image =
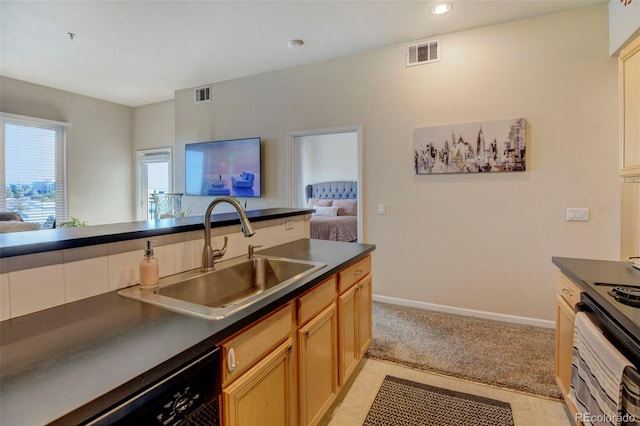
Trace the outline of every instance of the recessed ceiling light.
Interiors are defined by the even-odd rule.
[[[288,42],[288,45],[289,49],[295,49],[303,45],[305,43],[301,40],[297,39],[293,40],[289,40]]]
[[[444,14],[451,10],[452,6],[451,3],[442,2],[434,6],[431,10],[432,13],[437,15]]]

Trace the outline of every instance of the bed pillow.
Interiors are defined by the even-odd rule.
[[[307,207],[309,208],[313,208],[316,206],[328,207],[332,205],[332,199],[325,199],[309,198]]]
[[[337,199],[333,201],[332,206],[338,207],[338,216],[357,216],[357,199]]]
[[[316,206],[314,207],[316,211],[314,214],[318,216],[338,216],[338,207],[328,206]]]

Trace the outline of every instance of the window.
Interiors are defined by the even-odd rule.
[[[2,128],[0,143],[0,171],[0,211],[18,212],[25,222],[39,223],[43,228],[51,228],[55,221],[59,224],[68,220],[68,202],[67,197],[65,147],[67,123],[58,122],[2,113],[0,117]]]
[[[156,206],[154,201],[153,194],[171,193],[172,185],[172,152],[171,148],[158,148],[156,149],[140,150],[136,152],[137,172],[137,216],[138,220],[144,220],[153,219]]]

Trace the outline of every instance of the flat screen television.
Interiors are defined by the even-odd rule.
[[[261,140],[258,136],[251,138],[186,144],[185,151],[185,195],[204,196],[219,196],[224,195],[238,197],[261,197]]]

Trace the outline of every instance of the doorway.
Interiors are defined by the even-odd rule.
[[[155,209],[152,195],[172,192],[173,185],[172,172],[172,152],[171,148],[157,148],[159,149],[140,150],[136,151],[137,190],[136,211],[137,220],[148,220],[153,218]]]
[[[307,207],[307,199],[305,193],[305,187],[310,184],[339,181],[355,181],[357,186],[357,242],[364,242],[363,209],[362,158],[362,126],[350,126],[345,127],[297,131],[289,133],[290,147],[290,206],[298,208]]]

